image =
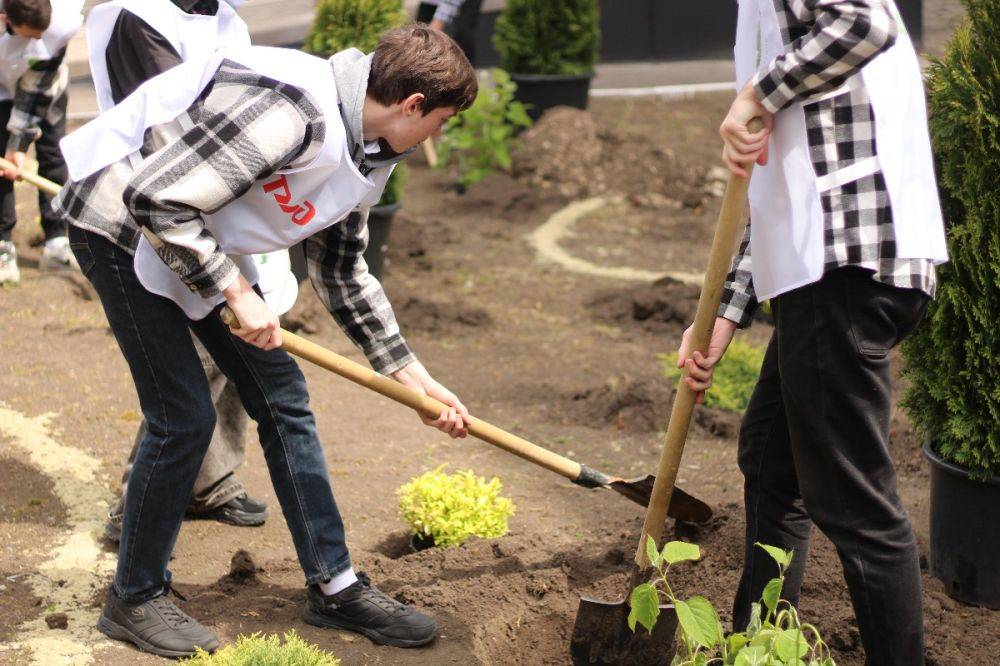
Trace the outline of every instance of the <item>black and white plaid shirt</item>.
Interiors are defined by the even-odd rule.
[[[40,125],[43,120],[50,126],[57,126],[66,119],[66,102],[62,99],[66,94],[69,82],[69,72],[65,60],[66,49],[64,47],[54,58],[33,63],[29,68],[18,80],[13,100],[12,109],[7,127],[8,137],[6,149],[10,151],[26,152],[33,141],[37,140],[41,133]]]
[[[224,61],[208,89],[179,119],[150,129],[143,152],[146,157],[135,170],[128,157],[64,188],[54,203],[72,224],[101,235],[133,253],[143,226],[163,244],[156,250],[193,291],[207,297],[219,294],[238,274],[238,269],[200,220],[201,211],[214,212],[246,192],[258,179],[267,178],[279,169],[305,164],[318,153],[326,134],[323,114],[303,90],[262,76],[234,62]],[[400,331],[390,304],[378,280],[369,274],[362,256],[368,240],[367,213],[361,211],[306,240],[306,252],[311,280],[321,299],[350,338],[363,350],[374,369],[387,375],[415,360]]]
[[[822,99],[804,104],[810,155],[818,178],[876,155],[875,121],[865,86],[849,86],[841,93],[831,95],[870,60],[894,44],[898,30],[903,30],[883,3],[893,0],[770,0],[775,3],[785,52],[753,80],[759,100],[772,113],[821,95]],[[891,209],[883,175],[878,171],[848,183],[820,191],[824,219],[825,271],[849,265],[872,269],[874,279],[899,287],[920,289],[932,296],[936,287],[934,264],[928,259],[898,259]],[[719,315],[747,327],[757,304],[752,281],[749,225],[724,289]]]

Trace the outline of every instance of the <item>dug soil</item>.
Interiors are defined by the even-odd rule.
[[[637,161],[625,182],[609,174],[594,186],[571,170],[565,182],[557,172],[522,163],[517,176],[495,175],[459,196],[446,173],[415,164],[405,203],[393,229],[385,286],[409,341],[433,374],[458,393],[474,414],[566,455],[616,475],[637,475],[655,469],[672,393],[658,356],[675,349],[694,308],[698,289],[678,282],[625,282],[573,273],[536,255],[525,237],[574,197],[617,195],[620,203],[580,221],[565,248],[592,263],[610,267],[642,263],[648,270],[701,270],[718,209],[715,129],[730,96],[718,95],[683,101],[595,101],[589,114],[565,111],[561,123],[587,128],[603,150],[625,145]],[[439,639],[429,648],[407,651],[374,646],[360,636],[310,627],[301,620],[304,584],[254,434],[249,432],[247,463],[238,473],[252,495],[266,499],[273,512],[265,526],[251,530],[202,521],[184,523],[171,567],[185,609],[231,642],[240,634],[293,630],[352,664],[565,664],[579,595],[616,599],[622,594],[641,521],[640,508],[611,493],[576,486],[475,440],[454,442],[423,427],[411,412],[312,367],[305,367],[332,480],[357,569],[366,571],[387,593],[432,613],[442,624]],[[27,192],[22,190],[24,222],[17,231],[26,269],[22,286],[0,292],[0,397],[5,407],[32,418],[51,411],[50,436],[101,461],[98,482],[110,502],[139,417],[127,369],[105,325],[99,304],[79,276],[38,273]],[[146,664],[158,660],[84,631],[78,624],[95,621],[100,590],[63,608],[35,596],[29,582],[70,536],[51,483],[30,467],[9,433],[0,432],[0,630],[0,661],[24,658],[39,639],[70,632],[99,664]],[[735,458],[739,416],[701,409],[685,454],[679,485],[713,505],[716,517],[706,526],[669,525],[668,536],[700,543],[704,560],[678,570],[674,586],[682,595],[705,594],[727,620],[743,556],[742,488]],[[397,516],[395,490],[409,478],[442,464],[500,478],[517,508],[507,537],[411,554],[405,528]],[[1000,616],[951,602],[938,582],[924,574],[928,664],[991,664],[1000,650]],[[802,613],[826,635],[840,664],[862,664],[863,655],[837,555],[828,541],[817,533],[802,594]],[[892,436],[901,492],[916,529],[922,561],[928,557],[928,474],[915,437],[902,414],[895,415]],[[313,340],[362,361],[306,287],[290,321]],[[525,148],[560,156],[576,147],[556,143],[543,123],[527,137]],[[20,622],[69,611],[68,627],[26,624]],[[756,344],[766,344],[770,330],[759,322],[743,335]]]

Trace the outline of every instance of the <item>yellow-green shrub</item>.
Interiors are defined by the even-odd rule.
[[[763,347],[756,346],[737,338],[730,345],[725,355],[716,367],[712,379],[712,386],[705,396],[705,405],[739,413],[745,410],[760,373],[765,351]],[[677,368],[677,352],[659,356],[663,362],[664,375],[676,382],[682,374],[682,370]]]
[[[197,655],[183,663],[195,666],[339,666],[340,660],[328,653],[302,640],[293,629],[283,635],[284,642],[275,634],[264,636],[259,633],[255,633],[249,636],[242,635],[238,637],[236,643],[225,647],[211,655],[199,649]]]
[[[416,535],[433,539],[436,545],[442,547],[459,546],[471,536],[490,538],[502,536],[508,532],[508,518],[514,514],[515,508],[511,500],[501,496],[502,484],[495,476],[489,482],[468,470],[446,475],[443,466],[420,475],[398,489],[400,514]]]

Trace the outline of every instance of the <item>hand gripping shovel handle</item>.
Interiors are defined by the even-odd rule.
[[[433,398],[418,392],[373,370],[283,329],[281,348],[289,353],[318,365],[342,377],[413,409],[431,418],[435,418],[450,407]],[[469,432],[479,439],[574,481],[580,479],[583,468],[581,464],[550,451],[477,418],[471,417]],[[232,326],[238,325],[238,320],[229,308],[224,307],[219,315],[225,324]]]
[[[730,173],[719,216],[693,326],[690,351],[706,352],[710,343],[726,277],[729,271],[735,249],[744,232],[745,225],[742,213],[747,196],[752,164],[746,166],[747,180]],[[696,396],[683,380],[687,375],[686,368],[675,395],[663,449],[635,558],[639,570],[645,570],[649,565],[646,549],[647,536],[653,538],[658,545],[662,536],[667,510],[673,491],[695,404]],[[749,132],[754,133],[763,128],[763,121],[755,118],[748,123]]]
[[[61,186],[32,172],[22,170],[19,176],[19,179],[29,183],[46,193],[54,196],[58,194],[61,189]],[[17,166],[7,160],[0,158],[0,169],[16,169]]]

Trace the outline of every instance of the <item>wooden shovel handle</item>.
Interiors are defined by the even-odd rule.
[[[411,408],[431,418],[437,418],[443,410],[450,409],[447,405],[429,396],[420,393],[371,369],[286,330],[282,330],[282,349],[293,355],[311,362],[355,383]],[[552,452],[480,419],[472,417],[468,432],[479,439],[574,481],[580,477],[582,469],[581,464]],[[219,315],[225,324],[232,326],[238,324],[238,320],[229,308],[224,307]]]
[[[742,214],[748,192],[749,180],[753,165],[746,165],[747,179],[730,174],[718,219],[704,280],[693,325],[690,352],[706,353],[711,339],[724,285],[736,247],[745,232],[745,222]],[[635,559],[640,571],[649,566],[646,548],[647,535],[659,544],[673,491],[695,404],[696,396],[683,380],[687,373],[686,368],[676,391],[664,444]],[[755,118],[748,123],[748,129],[754,133],[763,128],[763,121]]]
[[[22,170],[18,178],[53,196],[57,195],[61,189],[61,186],[32,172]],[[16,169],[16,165],[0,157],[0,169]]]

